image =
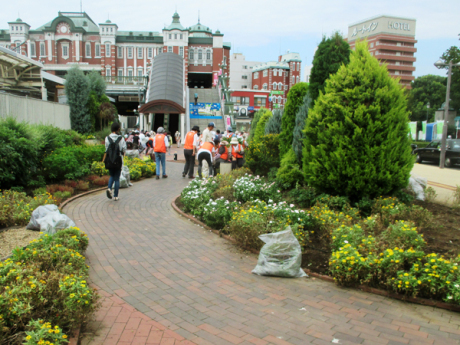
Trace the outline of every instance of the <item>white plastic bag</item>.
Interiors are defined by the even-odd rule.
[[[425,199],[425,194],[424,189],[426,188],[427,184],[427,179],[412,174],[409,180],[409,184],[408,188],[416,194],[416,199],[424,201]]]
[[[26,228],[29,230],[34,230],[38,231],[40,230],[40,226],[38,222],[38,220],[46,216],[47,214],[58,211],[58,206],[57,206],[53,204],[48,204],[50,205],[43,205],[36,208],[32,213],[32,215],[28,224]]]
[[[295,236],[292,232],[290,226],[286,230],[275,233],[264,234],[259,236],[259,237],[265,244],[260,251],[258,262],[252,273],[260,275],[287,277],[304,277],[308,275],[301,269],[302,252],[301,247]]]
[[[123,166],[122,169],[120,176],[120,181],[119,179],[120,184],[120,188],[127,188],[131,185],[130,182],[130,174],[129,169],[127,166]]]
[[[76,227],[75,223],[66,215],[62,214],[58,211],[56,211],[46,215],[46,216],[37,220],[37,221],[40,226],[41,231],[46,234],[51,235],[55,234],[58,230],[65,229],[71,227]]]

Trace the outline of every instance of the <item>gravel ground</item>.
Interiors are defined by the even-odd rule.
[[[26,230],[26,227],[13,227],[2,230],[0,233],[0,259],[9,256],[14,248],[19,247],[23,247],[27,245],[31,241],[39,237],[40,235],[39,231]]]

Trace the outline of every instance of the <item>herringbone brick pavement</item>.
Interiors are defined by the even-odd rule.
[[[225,240],[181,217],[169,205],[189,181],[181,178],[182,164],[167,162],[167,179],[149,179],[136,183],[130,189],[121,189],[119,202],[106,199],[105,192],[89,195],[71,202],[64,210],[90,238],[90,244],[87,252],[91,281],[104,292],[104,305],[91,327],[96,333],[83,344],[179,344],[186,341],[197,344],[329,344],[333,343],[346,344],[460,344],[460,315],[454,312],[399,301],[351,289],[340,288],[330,283],[311,278],[289,279],[256,276],[250,273],[257,261],[257,256],[243,252]]]

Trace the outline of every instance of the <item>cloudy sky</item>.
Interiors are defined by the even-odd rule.
[[[224,34],[224,41],[232,42],[232,52],[243,53],[249,61],[265,61],[276,60],[278,55],[287,51],[300,52],[304,65],[311,65],[315,48],[323,35],[328,35],[335,31],[340,31],[345,34],[349,24],[379,15],[385,14],[416,19],[417,58],[415,75],[436,74],[445,75],[444,71],[437,70],[433,64],[447,48],[453,45],[460,46],[460,0],[382,0],[378,1],[304,0],[233,0],[229,1],[213,0],[178,0],[174,1],[140,0],[123,1],[119,0],[82,0],[82,7],[97,24],[103,22],[109,17],[123,31],[159,31],[171,22],[171,16],[177,8],[182,25],[189,26],[196,24],[199,12],[202,24],[208,26],[214,31],[218,29]],[[15,20],[18,16],[30,25],[33,29],[55,18],[59,11],[80,11],[80,0],[66,0],[62,1],[50,0],[17,0],[6,5],[7,0],[0,0],[0,29],[8,29],[7,22]]]

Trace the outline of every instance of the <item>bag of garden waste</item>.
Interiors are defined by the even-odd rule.
[[[65,229],[70,227],[74,227],[77,225],[66,215],[60,213],[58,209],[57,211],[48,214],[44,217],[37,220],[37,221],[40,226],[40,231],[46,234],[51,235],[55,234],[59,230]]]
[[[53,204],[48,204],[50,205],[43,205],[36,208],[32,213],[32,215],[28,224],[26,228],[29,230],[34,230],[38,231],[40,230],[40,226],[38,222],[38,220],[44,217],[50,213],[58,211],[58,206],[57,206]]]
[[[414,175],[411,175],[409,180],[409,184],[408,188],[415,193],[416,197],[417,200],[421,200],[424,201],[425,199],[425,189],[427,186],[427,179],[425,178]]]
[[[295,278],[298,277],[304,277],[308,275],[301,269],[302,250],[299,243],[289,226],[286,230],[274,233],[263,234],[258,237],[265,243],[260,252],[257,264],[252,273],[260,275],[287,277]]]

